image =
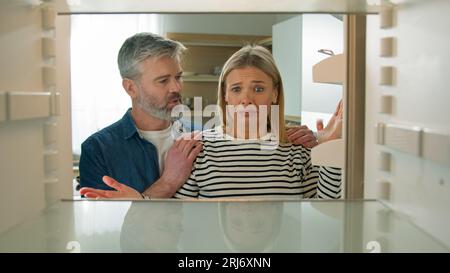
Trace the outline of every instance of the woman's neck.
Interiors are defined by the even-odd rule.
[[[252,128],[252,130],[250,130],[248,125],[238,127],[237,124],[234,124],[234,128],[227,126],[224,133],[236,139],[259,139],[261,138],[258,126],[256,128]]]

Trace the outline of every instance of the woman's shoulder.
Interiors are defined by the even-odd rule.
[[[282,143],[280,142],[277,147],[278,147],[279,150],[284,151],[290,151],[294,153],[309,154],[311,153],[311,149],[305,147],[301,145],[294,144],[289,142]]]

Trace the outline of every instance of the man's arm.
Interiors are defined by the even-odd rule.
[[[340,139],[342,136],[343,114],[343,104],[342,99],[341,99],[338,104],[335,111],[331,117],[326,127],[324,129],[323,126],[323,122],[320,120],[317,121],[318,137],[317,136],[319,145],[320,144],[331,140]]]
[[[165,168],[161,177],[150,186],[143,194],[152,198],[171,198],[176,192],[187,180],[192,170],[193,163],[197,156],[203,148],[202,144],[196,137],[193,139],[187,139],[177,140],[169,150],[167,156],[165,163]],[[103,176],[102,179],[104,183],[115,190],[104,190],[87,187],[80,189],[80,193],[88,198],[116,198],[139,199],[144,197],[136,190],[119,182],[108,176]]]
[[[80,187],[88,187],[105,190],[110,190],[112,189],[102,182],[102,177],[108,173],[105,164],[101,151],[96,142],[95,139],[88,139],[82,144],[81,149],[81,153],[79,165],[80,175]]]

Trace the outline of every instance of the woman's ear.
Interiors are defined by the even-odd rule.
[[[125,90],[132,99],[136,98],[138,93],[137,87],[136,83],[132,80],[127,78],[123,78],[122,83],[122,85]]]

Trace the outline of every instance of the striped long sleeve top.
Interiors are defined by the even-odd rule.
[[[179,198],[279,198],[285,197],[335,199],[341,197],[341,169],[336,168],[312,165],[310,149],[289,143],[272,143],[262,140],[231,140],[213,131],[203,132],[203,149],[195,161],[190,177],[186,182],[177,192],[174,197]]]

